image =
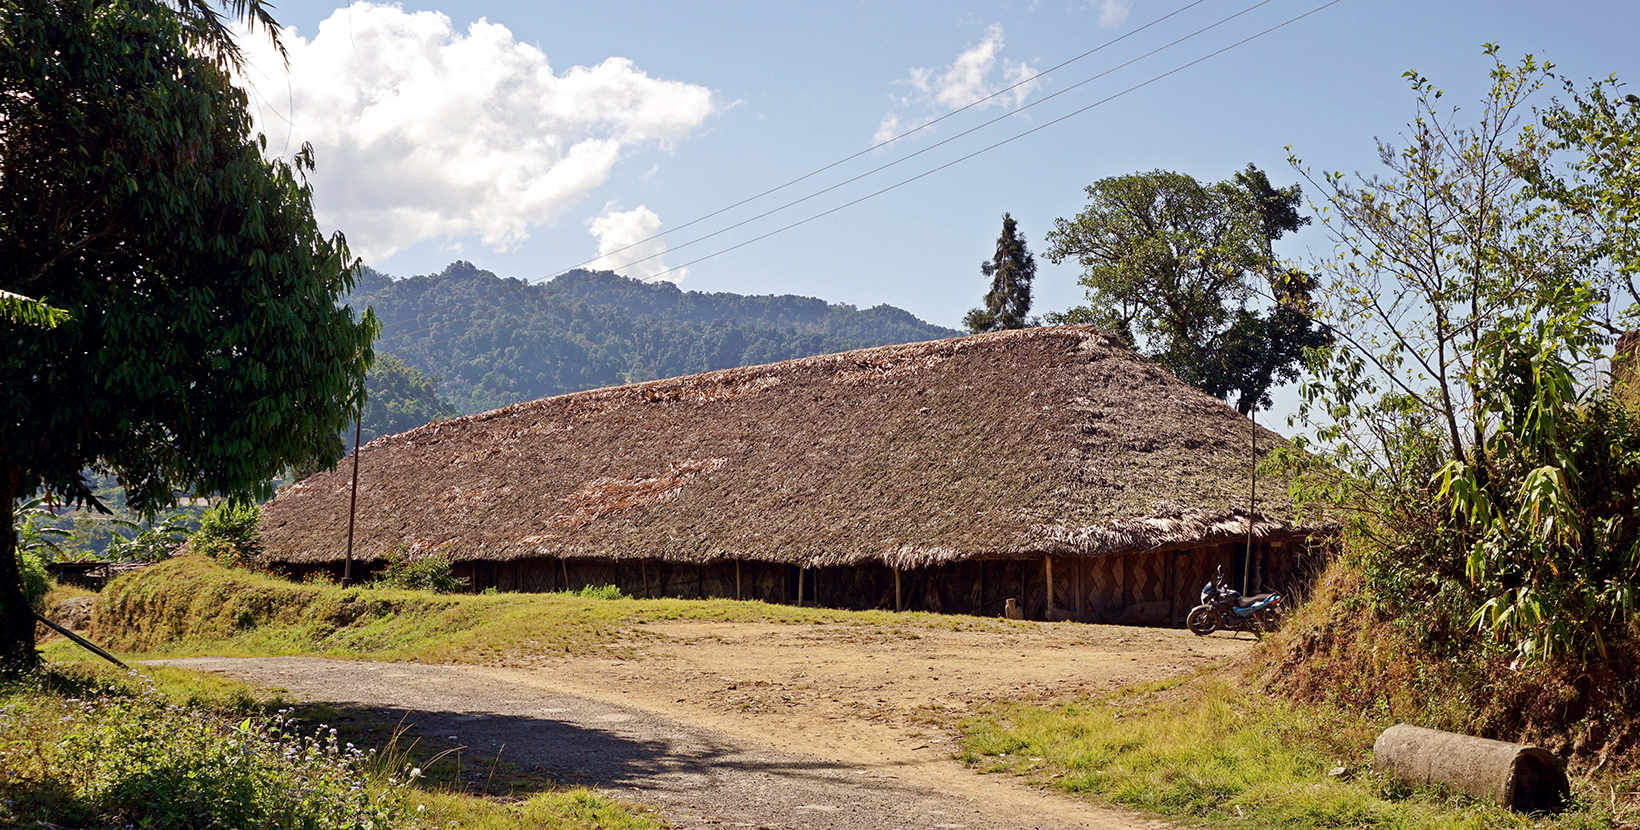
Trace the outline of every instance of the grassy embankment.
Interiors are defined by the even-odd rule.
[[[1193,824],[1236,827],[1275,826],[1323,828],[1545,827],[1570,828],[1623,826],[1624,813],[1612,779],[1578,778],[1573,808],[1556,817],[1524,817],[1440,791],[1408,791],[1370,772],[1371,741],[1397,712],[1295,704],[1256,688],[1250,666],[1229,666],[1197,677],[1132,689],[1102,698],[1060,702],[999,702],[963,725],[962,759],[985,771],[1008,773],[1081,797],[1127,805]],[[306,653],[346,657],[447,662],[503,662],[545,654],[579,653],[642,641],[644,621],[670,619],[988,628],[1016,623],[970,618],[849,612],[724,601],[598,599],[567,594],[444,596],[416,592],[298,585],[184,559],[110,587],[97,634],[116,647],[152,655]],[[1284,648],[1275,642],[1262,660]],[[1342,765],[1345,775],[1327,774]]]
[[[1018,775],[1039,785],[1149,811],[1186,823],[1239,828],[1365,828],[1403,830],[1446,828],[1632,828],[1640,814],[1640,778],[1629,763],[1575,757],[1570,771],[1573,801],[1560,815],[1522,815],[1436,788],[1412,790],[1372,771],[1372,743],[1382,730],[1401,721],[1475,735],[1498,715],[1473,692],[1474,679],[1459,679],[1450,665],[1435,667],[1390,625],[1354,611],[1335,589],[1350,588],[1347,569],[1334,569],[1282,631],[1267,638],[1248,660],[1193,677],[1125,689],[1107,696],[1048,705],[1000,701],[963,724],[962,759],[982,770]],[[1352,631],[1353,638],[1325,655],[1314,653],[1317,631]],[[1289,692],[1295,673],[1311,684],[1334,684],[1329,695],[1310,687],[1298,702]],[[1552,709],[1559,701],[1516,694],[1521,706]],[[1530,678],[1495,678],[1494,685],[1530,686]],[[1342,688],[1370,676],[1372,688]],[[1339,665],[1363,659],[1373,667]],[[1570,747],[1546,742],[1564,756]]]
[[[855,612],[722,600],[608,599],[572,594],[509,593],[452,595],[380,588],[344,588],[323,584],[299,584],[246,571],[225,569],[199,557],[182,557],[114,582],[102,596],[92,638],[109,648],[146,657],[283,655],[302,654],[352,658],[450,663],[484,663],[610,648],[644,640],[643,622],[680,619],[992,629],[1015,623],[993,619],[875,611]]]

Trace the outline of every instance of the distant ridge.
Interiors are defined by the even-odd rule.
[[[372,306],[385,327],[377,349],[394,353],[419,370],[440,379],[439,393],[466,414],[563,393],[869,347],[953,337],[963,332],[927,323],[888,304],[864,310],[811,297],[683,291],[670,282],[647,283],[608,272],[571,271],[543,284],[499,276],[459,260],[438,274],[398,279],[367,268],[356,290],[343,301],[357,308]]]

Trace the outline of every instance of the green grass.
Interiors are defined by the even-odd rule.
[[[758,601],[602,598],[598,592],[560,593],[431,594],[426,592],[291,582],[251,572],[224,568],[202,557],[183,557],[120,579],[104,589],[93,632],[93,641],[121,652],[149,657],[202,655],[237,656],[303,654],[366,659],[447,663],[493,663],[538,656],[586,652],[640,642],[651,637],[642,624],[667,620],[804,623],[893,627],[995,630],[1019,624],[1008,621],[921,613],[861,612],[767,604]],[[73,647],[58,645],[50,654],[64,654]]]
[[[1019,775],[1032,782],[1095,800],[1112,802],[1193,824],[1240,828],[1369,828],[1387,830],[1510,828],[1587,828],[1623,826],[1606,803],[1585,787],[1574,793],[1575,804],[1559,817],[1525,816],[1437,790],[1412,791],[1371,772],[1371,743],[1385,725],[1336,710],[1295,706],[1263,695],[1237,682],[1235,671],[1129,689],[1109,696],[1050,706],[998,702],[963,724],[960,759],[983,771]],[[1348,771],[1341,777],[1327,774],[1340,765]]]

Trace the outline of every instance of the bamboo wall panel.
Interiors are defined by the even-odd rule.
[[[1131,605],[1169,601],[1171,619],[1178,624],[1198,601],[1200,589],[1222,564],[1228,577],[1235,572],[1237,545],[1227,544],[1120,555],[1054,557],[1053,607],[1063,616],[1090,622],[1113,622]],[[492,588],[507,591],[577,591],[585,587],[613,585],[628,596],[669,596],[687,598],[735,597],[736,562],[723,561],[700,564],[652,559],[627,561],[541,557],[502,562],[456,562],[451,569],[474,592]],[[1007,599],[1017,600],[1027,619],[1044,620],[1049,605],[1043,557],[1017,559],[971,560],[900,571],[905,610],[1001,617]],[[894,570],[882,564],[806,568],[804,603],[849,609],[892,609],[894,605]],[[1255,591],[1291,592],[1309,577],[1319,557],[1298,540],[1262,544],[1254,556]],[[741,598],[780,604],[796,603],[799,567],[781,563],[740,561]],[[293,579],[321,571],[340,578],[340,564],[287,567]],[[367,582],[380,569],[355,562],[355,582]]]

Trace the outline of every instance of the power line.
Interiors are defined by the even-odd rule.
[[[1326,9],[1344,0],[1331,0],[1310,10],[1179,66],[1052,120],[891,185],[809,217],[663,271],[641,282],[651,282],[665,275],[716,257],[812,222],[886,193],[1043,130],[1168,77]],[[528,316],[502,322],[490,327],[427,343],[413,344],[406,348],[424,348],[445,343],[468,336],[485,333],[515,323],[536,318],[577,303],[620,290],[621,286],[569,301]],[[535,298],[526,298],[455,322],[461,322]],[[584,284],[591,280],[584,280],[562,290]],[[408,335],[395,335],[384,340]],[[428,331],[436,325],[419,331]]]
[[[933,126],[970,109],[980,106],[1020,87],[1033,83],[1038,79],[1149,29],[1207,1],[1195,0],[1140,27],[1036,74],[906,131],[877,143],[867,148],[786,182],[687,222],[561,270],[559,275],[591,264],[601,258],[639,246],[692,226],[787,188]],[[387,327],[404,324],[519,289],[513,287],[444,308],[396,322]],[[1087,83],[1083,81],[1077,85],[1016,110],[1017,112]]]
[[[855,176],[822,189],[818,191],[786,203],[743,220],[676,246],[668,250],[635,260],[620,267],[628,267],[676,252],[680,250],[739,228],[787,209],[809,201],[863,179],[894,166],[910,160],[983,129],[1031,108],[1048,102],[1058,97],[1069,93],[1079,88],[1109,75],[1113,73],[1164,51],[1251,12],[1273,1],[1274,0],[1262,0],[1237,12],[1196,30],[1136,57],[1117,65],[1086,79],[1015,110],[984,122],[947,138],[902,157],[870,169]],[[396,334],[385,335],[382,339],[386,341],[412,336],[440,327],[470,320],[497,310],[528,301],[536,298],[526,297],[519,300],[479,312],[466,318],[435,323],[413,331]],[[519,290],[526,286],[516,286],[449,306],[437,312],[430,312],[400,321],[393,325],[400,325],[477,302],[497,296]],[[577,287],[596,278],[590,277],[573,284],[550,291],[546,296],[550,296],[567,289]],[[744,200],[731,207],[743,205],[752,200],[772,193],[787,186],[783,184],[780,188],[776,188],[766,191],[758,196],[751,199]],[[719,214],[730,208],[726,208],[701,219],[694,220],[673,230],[680,230],[685,227]],[[654,235],[642,241],[617,250],[626,250],[643,242],[659,238],[666,234],[662,233]],[[670,273],[685,266],[679,266],[675,268],[669,269],[663,273]],[[830,169],[843,162],[838,162],[820,170]],[[1064,66],[1073,61],[1067,61],[1058,65],[1054,69]],[[803,180],[806,176],[788,183],[788,185]],[[856,154],[843,161],[858,157],[862,154]],[[1087,52],[1083,56],[1091,54],[1098,49]],[[580,264],[585,265],[595,260],[590,260]],[[884,142],[877,147],[883,146],[890,142]],[[1205,0],[1198,0],[1192,6]],[[941,118],[947,117],[956,113],[954,112]],[[1179,11],[1191,8],[1187,6]],[[912,131],[901,135],[910,135]],[[941,167],[934,170],[944,169]],[[1180,13],[1176,11],[1172,14]],[[710,256],[702,259],[711,258]]]

